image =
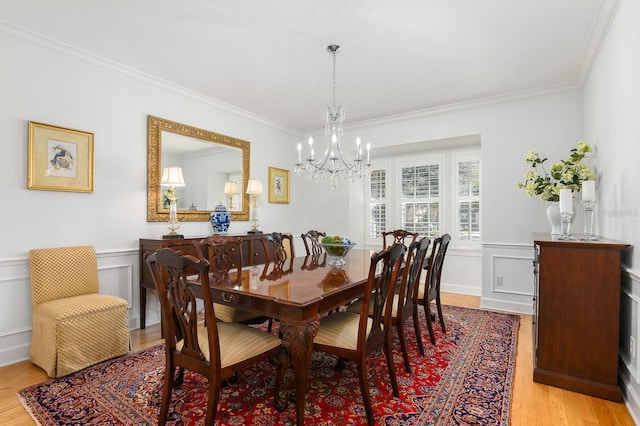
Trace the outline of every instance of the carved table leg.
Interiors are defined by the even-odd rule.
[[[309,323],[296,325],[283,323],[281,326],[283,331],[283,336],[289,341],[291,353],[291,362],[294,373],[295,383],[295,395],[297,418],[297,425],[304,425],[304,411],[306,399],[306,392],[308,376],[308,371],[310,364],[314,338],[317,334],[319,326],[319,318]]]

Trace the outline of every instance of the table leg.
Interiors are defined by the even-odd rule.
[[[140,286],[140,329],[145,329],[146,325],[146,309],[147,289],[141,285]]]
[[[297,425],[300,426],[304,425],[304,413],[306,398],[306,392],[308,377],[308,372],[310,364],[313,346],[313,341],[318,332],[319,324],[319,318],[311,322],[303,324],[281,324],[283,335],[289,342],[291,354],[291,362],[294,373],[296,410],[297,416]]]

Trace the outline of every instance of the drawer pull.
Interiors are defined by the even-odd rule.
[[[234,301],[234,295],[232,294],[222,293],[221,297],[224,302],[230,303]]]

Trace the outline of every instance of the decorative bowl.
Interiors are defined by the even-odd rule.
[[[328,265],[334,267],[340,267],[347,263],[344,258],[352,247],[356,245],[355,243],[328,243],[320,242],[329,256]]]

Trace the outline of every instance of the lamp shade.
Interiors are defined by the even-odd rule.
[[[181,167],[164,167],[160,185],[162,186],[166,186],[181,187],[186,185],[183,178],[182,171]]]
[[[225,182],[223,193],[229,195],[235,195],[239,194],[238,190],[237,183],[232,181],[228,181],[230,182]]]
[[[263,189],[262,184],[260,180],[249,180],[247,186],[246,193],[252,195],[256,195],[261,194],[263,193]]]

